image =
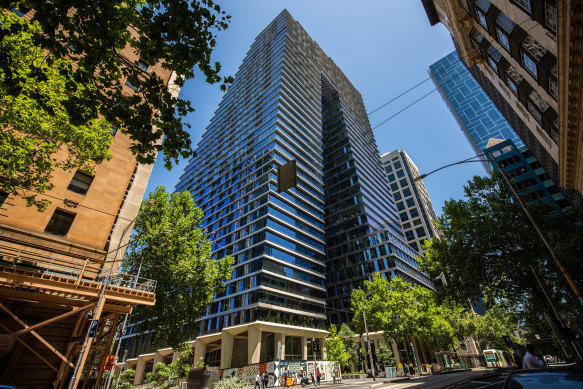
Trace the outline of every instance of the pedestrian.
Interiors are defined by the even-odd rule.
[[[410,363],[409,368],[409,370],[412,378],[415,374],[415,370],[414,367],[412,363]]]
[[[314,386],[316,386],[316,382],[314,378],[314,373],[312,372],[311,371],[310,376],[311,380]]]
[[[267,388],[268,386],[269,380],[269,376],[267,372],[264,372],[263,375],[263,389]]]
[[[403,371],[405,376],[408,376],[409,374],[409,369],[407,364],[404,364],[403,367]]]
[[[259,373],[257,373],[255,377],[255,385],[254,389],[261,389],[261,378]]]
[[[544,362],[538,353],[536,353],[533,345],[531,344],[527,344],[526,349],[526,354],[524,355],[523,362],[523,366],[522,366],[524,369],[529,368],[535,368],[542,367],[544,366]]]
[[[287,381],[288,373],[286,369],[283,374],[283,377],[284,385],[282,386],[286,387],[287,385]]]
[[[318,367],[316,371],[316,375],[317,381],[318,386],[320,386],[321,373],[319,367]]]

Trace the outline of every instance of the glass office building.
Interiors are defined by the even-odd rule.
[[[201,321],[199,340],[205,347],[196,353],[209,361],[220,360],[221,368],[271,360],[278,355],[283,359],[305,359],[307,346],[312,338],[324,339],[329,322],[350,322],[350,291],[376,272],[402,276],[410,281],[431,287],[431,281],[421,272],[415,258],[417,253],[406,244],[361,96],[342,72],[287,11],[283,11],[255,40],[199,143],[196,157],[192,159],[176,187],[177,191],[189,190],[205,214],[204,224],[215,243],[213,249],[216,256],[232,255],[235,259],[232,278],[223,294],[218,295]],[[282,193],[277,193],[277,168],[293,159],[297,167],[297,186]],[[284,351],[278,350],[276,344],[284,344]]]
[[[505,139],[510,139],[518,146],[524,146],[517,134],[459,58],[457,52],[454,51],[429,67],[429,73],[437,87],[443,99],[459,124],[464,134],[477,154],[482,154],[487,145],[490,138]],[[488,164],[484,163],[484,168],[488,171],[492,170]]]
[[[397,208],[407,242],[413,249],[423,254],[427,251],[423,248],[424,240],[430,240],[435,236],[440,237],[440,233],[434,224],[438,219],[424,184],[422,180],[416,180],[420,175],[418,168],[404,150],[395,150],[391,152],[383,154],[381,158]]]

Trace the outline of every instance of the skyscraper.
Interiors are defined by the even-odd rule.
[[[381,158],[397,208],[402,226],[408,243],[412,248],[420,253],[424,254],[423,242],[430,239],[435,236],[440,236],[439,231],[435,228],[434,223],[437,219],[434,209],[424,184],[422,180],[416,180],[420,175],[419,171],[417,167],[404,150],[395,150],[391,152],[383,154]]]
[[[580,202],[583,189],[583,114],[583,66],[581,62],[580,43],[583,38],[583,31],[577,27],[583,20],[583,13],[578,4],[564,0],[421,0],[432,25],[441,22],[450,31],[460,58],[537,159],[555,183],[566,189],[562,192],[574,203]],[[571,193],[568,189],[576,189],[579,193]]]
[[[522,141],[482,88],[474,78],[454,51],[429,67],[429,74],[436,85],[443,99],[454,116],[467,139],[477,155],[482,154],[487,145],[490,138],[509,139],[519,146],[523,145]],[[487,163],[483,163],[484,168],[488,171],[492,169]]]
[[[214,243],[215,256],[232,255],[235,259],[232,278],[223,294],[218,295],[201,321],[200,334],[195,343],[195,359],[204,356],[207,363],[227,367],[276,359],[306,359],[308,346],[312,338],[321,339],[326,335],[327,320],[346,323],[351,320],[350,293],[374,272],[401,276],[410,281],[431,287],[431,281],[421,272],[415,258],[416,252],[406,244],[361,96],[343,73],[285,9],[255,40],[199,144],[197,155],[190,163],[177,186],[178,191],[189,190],[205,213],[205,225]],[[297,186],[285,192],[277,193],[276,176],[277,167],[294,160],[297,167]]]
[[[551,202],[563,207],[568,206],[564,193],[557,193],[559,188],[534,153],[526,147],[511,125],[500,112],[494,103],[474,78],[472,74],[459,59],[456,52],[453,52],[430,66],[429,72],[441,95],[459,124],[461,129],[475,149],[476,155],[485,154],[487,150],[504,150],[505,163],[509,163],[512,156],[517,160],[505,166],[504,172],[512,172],[512,178],[519,186],[519,191],[525,194],[528,198],[542,202]],[[489,171],[496,166],[483,162],[484,167]],[[524,136],[528,136],[528,131],[522,131]],[[503,145],[495,145],[503,141]]]

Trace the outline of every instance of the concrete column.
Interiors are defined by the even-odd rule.
[[[307,338],[306,336],[302,336],[301,339],[302,358],[302,360],[307,360],[308,358],[308,351],[307,342]]]
[[[320,338],[321,356],[322,360],[326,360],[327,359],[326,346],[325,338]]]
[[[248,364],[252,364],[259,363],[260,361],[261,343],[261,339],[262,331],[255,328],[256,327],[252,325],[248,327],[248,342],[247,340],[248,346]]]
[[[156,352],[154,356],[153,365],[154,370],[155,368],[157,363],[162,361],[163,357],[160,352]]]
[[[278,344],[281,344],[281,352],[280,359],[283,360],[285,359],[285,334],[279,333],[274,333],[274,349],[275,347],[274,354],[275,358],[277,361],[278,353]]]
[[[226,331],[222,331],[221,338],[221,355],[220,368],[222,369],[231,368],[231,362],[233,351],[234,336]]]
[[[203,362],[206,352],[206,344],[199,340],[196,340],[194,344],[194,365],[195,367],[201,357],[203,358]]]
[[[142,379],[143,379],[146,360],[143,358],[138,358],[135,370],[134,385],[139,385],[142,383]]]
[[[418,342],[416,338],[413,338],[411,342],[413,345],[417,364],[422,364],[423,362],[423,358]],[[413,362],[414,364],[416,363],[414,362]]]
[[[399,350],[398,351],[398,346],[395,340],[393,339],[391,339],[391,348],[395,357],[396,365],[398,366],[399,363],[402,363]]]

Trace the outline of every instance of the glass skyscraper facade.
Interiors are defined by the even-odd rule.
[[[442,97],[458,122],[464,134],[477,154],[482,154],[487,145],[490,138],[505,139],[510,139],[519,147],[524,144],[517,134],[459,58],[457,52],[454,51],[429,67],[429,73],[437,87]],[[492,170],[490,166],[484,162],[484,168],[488,171]]]
[[[419,269],[415,252],[406,243],[361,96],[342,72],[285,9],[255,40],[199,143],[196,157],[192,159],[176,187],[177,191],[189,190],[205,214],[204,224],[214,242],[213,251],[216,256],[232,255],[235,259],[233,275],[224,293],[217,296],[201,321],[200,335],[221,332],[230,327],[260,321],[302,328],[325,329],[328,321],[347,322],[351,321],[350,292],[376,272],[401,276],[409,281],[432,287],[431,281]],[[294,159],[297,163],[297,187],[277,193],[277,167]],[[262,345],[260,361],[273,356],[271,345],[264,353]]]

